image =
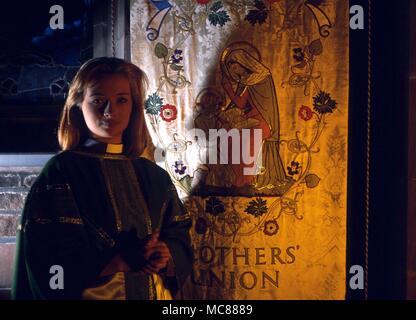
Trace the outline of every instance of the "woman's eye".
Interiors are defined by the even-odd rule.
[[[103,102],[103,100],[101,99],[93,99],[92,102],[94,105],[101,105]]]
[[[118,101],[118,103],[126,103],[128,100],[129,99],[123,98],[119,98]]]

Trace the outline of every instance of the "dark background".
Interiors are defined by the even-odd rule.
[[[58,150],[56,131],[59,115],[62,109],[69,84],[81,64],[92,56],[92,32],[91,1],[86,0],[34,1],[8,1],[3,4],[0,13],[0,152],[6,153],[13,152],[54,152]],[[55,14],[49,14],[51,5],[61,5],[64,10],[64,29],[52,30],[49,26],[50,18]]]
[[[368,299],[406,299],[407,267],[407,227],[408,211],[407,183],[408,163],[407,153],[408,145],[408,90],[409,76],[410,4],[412,0],[398,0],[393,3],[372,0],[371,73],[371,107],[370,174],[369,251]],[[350,31],[350,93],[349,116],[348,219],[347,256],[347,298],[352,299],[364,299],[364,290],[350,290],[348,283],[349,266],[354,265],[365,265],[365,203],[367,143],[367,100],[368,96],[367,83],[367,65],[368,30],[366,25],[365,31]],[[350,5],[361,4],[368,10],[368,1],[350,1]]]

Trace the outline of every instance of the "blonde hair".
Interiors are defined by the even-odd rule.
[[[122,141],[126,155],[133,157],[141,155],[151,140],[146,126],[143,109],[145,93],[145,85],[147,85],[147,78],[144,72],[138,67],[133,64],[121,59],[112,57],[101,57],[89,60],[83,64],[75,76],[71,83],[68,94],[61,116],[58,131],[58,140],[62,150],[70,150],[75,148],[89,137],[89,131],[85,122],[81,107],[87,87],[92,85],[105,75],[112,74],[120,74],[126,77],[130,84],[133,106],[128,125],[123,134]]]

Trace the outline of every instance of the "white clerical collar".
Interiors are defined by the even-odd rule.
[[[85,147],[86,147],[91,151],[97,152],[99,153],[118,154],[122,154],[123,152],[123,144],[110,144],[112,143],[107,144],[103,142],[98,141],[94,138],[90,138],[85,141],[84,146]]]
[[[123,144],[107,144],[106,149],[106,153],[117,154],[121,154],[123,151]]]

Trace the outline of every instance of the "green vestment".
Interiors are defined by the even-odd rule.
[[[160,240],[166,243],[172,256],[175,273],[173,278],[163,277],[166,281],[165,286],[175,293],[176,289],[182,285],[192,269],[193,255],[190,242],[189,229],[191,225],[191,220],[179,198],[175,188],[167,172],[149,160],[139,157],[133,159],[125,156],[105,153],[105,144],[96,142],[73,151],[63,151],[51,158],[45,166],[32,187],[26,200],[17,237],[17,244],[12,294],[13,299],[80,299],[84,289],[90,287],[114,255],[115,238],[122,231],[137,230],[137,236],[142,238],[160,229]],[[126,299],[156,299],[153,277],[134,272],[125,272],[125,289]],[[64,288],[51,288],[50,282],[55,273],[51,267],[56,265],[61,266],[64,273]]]

